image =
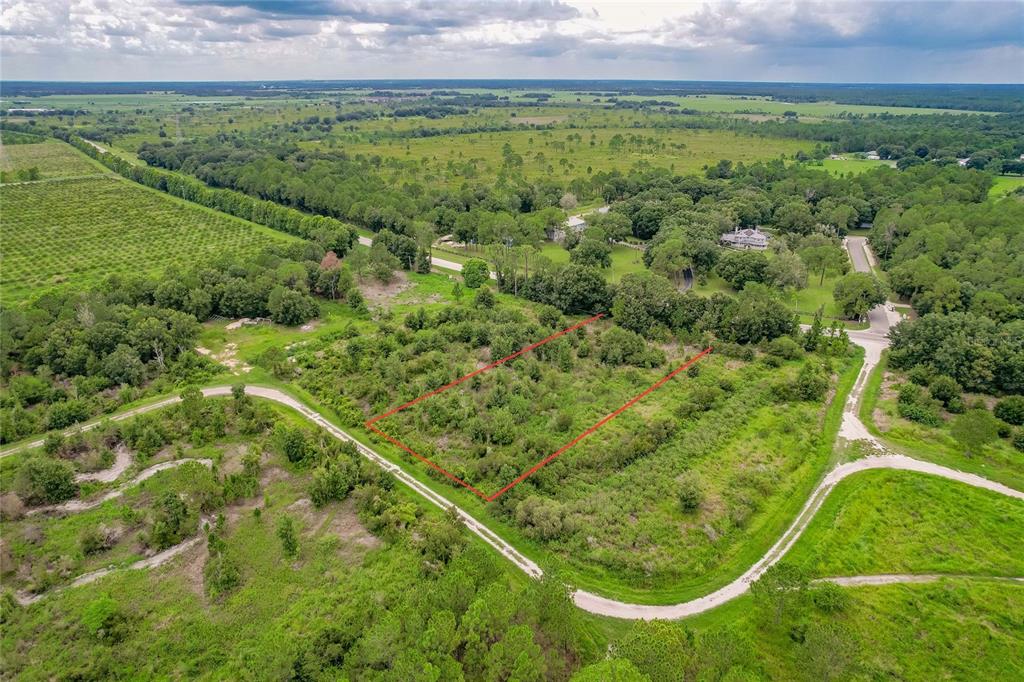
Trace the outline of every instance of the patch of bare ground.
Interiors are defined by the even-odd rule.
[[[896,386],[899,382],[897,378],[893,373],[885,372],[880,388],[880,392],[879,396],[881,400],[888,400],[895,399],[897,395]]]
[[[242,459],[248,450],[247,444],[232,444],[222,449],[222,458],[219,466],[220,470],[224,475],[228,475],[242,471]]]
[[[390,283],[386,284],[372,278],[358,278],[358,288],[368,304],[380,306],[388,304],[398,295],[412,287],[413,283],[409,281],[407,274],[401,271],[396,271]]]
[[[237,358],[237,344],[232,342],[225,344],[224,349],[219,353],[214,353],[209,349],[202,347],[196,347],[196,352],[209,358],[222,365],[226,366],[233,374],[238,375],[250,372],[252,368],[251,366]]]
[[[883,433],[889,431],[891,427],[891,420],[888,414],[879,408],[875,408],[872,413],[872,420],[877,428]]]
[[[204,539],[185,553],[181,566],[181,574],[188,588],[201,600],[203,604],[207,604],[204,579],[204,569],[209,556],[207,544]]]
[[[340,540],[343,553],[345,549],[354,547],[369,549],[381,545],[380,540],[367,531],[358,518],[353,499],[346,500],[339,504],[330,504],[320,509],[316,508],[308,498],[301,498],[287,507],[289,512],[298,516],[303,522],[303,535],[313,537],[332,537]]]

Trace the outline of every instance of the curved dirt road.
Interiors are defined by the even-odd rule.
[[[828,472],[814,490],[795,520],[764,556],[735,580],[703,597],[672,605],[632,604],[610,599],[579,589],[572,595],[577,606],[592,613],[626,619],[674,619],[701,613],[740,596],[770,567],[779,561],[798,539],[835,485],[848,476],[870,469],[897,469],[942,477],[1024,501],[1024,493],[976,475],[889,452],[883,443],[870,434],[857,415],[857,408],[869,375],[878,363],[882,352],[888,344],[886,333],[899,317],[887,305],[880,305],[869,313],[871,324],[869,330],[849,332],[850,340],[865,349],[865,360],[844,407],[839,439],[868,441],[878,454],[842,464]],[[530,576],[539,578],[543,573],[539,566],[468,513],[373,450],[358,441],[314,410],[280,390],[261,386],[246,386],[246,394],[276,402],[291,408],[338,439],[352,442],[363,456],[391,473],[409,487],[440,508],[453,509],[471,531]],[[899,576],[856,576],[844,578],[828,579],[842,584],[881,584],[877,581],[904,582],[920,581],[913,576],[901,581]],[[119,420],[179,402],[180,398],[173,397],[111,417]],[[856,269],[867,267],[868,252],[861,243],[847,241]],[[230,396],[231,386],[220,386],[202,390],[205,396]],[[22,448],[42,446],[42,439],[2,451],[0,457]],[[83,431],[98,426],[94,423],[80,427]],[[862,258],[852,256],[859,247]]]

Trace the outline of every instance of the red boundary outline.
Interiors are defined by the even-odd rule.
[[[424,394],[402,405],[365,422],[366,427],[437,471],[459,485],[467,489],[486,502],[492,502],[571,448],[676,376],[712,351],[712,347],[708,347],[685,363],[667,374],[646,389],[600,420],[570,441],[520,475],[510,483],[495,493],[489,496],[375,426],[375,422],[394,415],[418,403],[427,398],[441,393],[464,382],[468,379],[501,365],[529,351],[604,317],[606,313],[600,313],[523,348],[486,366],[469,373],[439,388]]]

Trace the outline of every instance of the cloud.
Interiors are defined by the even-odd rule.
[[[1024,78],[1024,3],[1014,1],[915,1],[719,0],[687,2],[580,0],[177,0],[5,0],[0,11],[0,52],[4,78],[138,80],[310,78],[512,77],[861,81],[940,81],[959,80],[1021,82]]]

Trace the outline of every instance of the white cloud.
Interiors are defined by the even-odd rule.
[[[823,2],[799,0],[723,0],[711,2],[500,0],[177,0],[6,0],[0,12],[0,75],[7,79],[132,80],[445,77],[654,78],[748,80],[1021,82],[1024,78],[1024,4],[1016,1],[963,1]]]

